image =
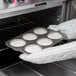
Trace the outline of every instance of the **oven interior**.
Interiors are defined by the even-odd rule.
[[[0,64],[0,68],[1,68],[11,65],[20,61],[21,61],[18,57],[20,54],[20,52],[13,51],[12,49],[8,48],[5,44],[6,41],[14,37],[27,31],[30,29],[41,26],[44,27],[48,27],[50,25],[55,24],[59,24],[61,19],[61,15],[62,11],[61,13],[62,9],[62,6],[58,6],[58,7],[51,8],[44,10],[39,11],[26,14],[24,14],[12,17],[6,18],[0,20],[0,60],[1,60]]]

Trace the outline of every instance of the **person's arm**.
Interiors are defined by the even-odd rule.
[[[22,58],[22,60],[34,63],[39,64],[43,64],[50,63],[63,60],[74,58],[76,58],[76,41],[68,43],[66,43],[66,44],[53,47],[50,47],[43,50],[40,51],[42,52],[38,52],[33,54],[26,55],[25,53],[20,55],[21,56],[19,56],[21,60]],[[60,24],[56,26],[51,26],[51,25],[47,28],[51,29],[62,32],[63,33],[67,36],[67,39],[75,39],[76,37],[76,19],[74,19],[69,21],[68,21]]]
[[[48,28],[53,30],[62,32],[63,33],[67,36],[67,39],[76,39],[76,19],[73,19],[68,21],[58,24],[60,25],[55,26],[57,25],[53,26],[50,25]]]
[[[54,62],[68,59],[72,58],[76,58],[76,41],[74,42],[73,42],[62,45],[54,47],[50,47],[43,50],[41,50],[41,52],[36,53],[28,55],[24,54],[22,54],[18,57],[21,57],[19,58],[25,61],[31,62],[37,64],[43,64],[50,63]]]

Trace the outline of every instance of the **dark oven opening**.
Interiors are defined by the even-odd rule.
[[[0,22],[0,60],[1,60],[0,64],[0,68],[4,67],[8,65],[10,65],[19,61],[21,60],[18,58],[18,57],[20,53],[18,52],[16,52],[11,49],[7,47],[6,48],[5,42],[10,39],[29,30],[30,29],[34,28],[35,27],[42,26],[43,27],[47,27],[51,24],[59,24],[60,23],[61,15],[62,11],[61,13],[62,9],[61,11],[62,7],[60,6],[58,7],[50,8],[48,9],[35,12],[21,15],[8,18],[4,19],[1,19]]]

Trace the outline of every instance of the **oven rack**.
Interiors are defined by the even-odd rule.
[[[36,3],[25,5],[23,5],[15,7],[4,9],[0,10],[0,19],[6,18],[9,17],[18,15],[23,14],[24,14],[37,11],[49,8],[57,7],[58,6],[62,6],[63,5],[63,1],[67,1],[65,0],[48,0],[44,1],[41,2],[37,3]],[[36,4],[40,4],[41,3],[47,3],[44,5],[40,5],[40,6]],[[36,5],[37,5],[37,6],[36,7]]]
[[[10,39],[14,37],[27,31],[28,30],[30,29],[26,26],[32,27],[31,28],[35,27],[35,24],[33,22],[29,22],[27,23],[18,25],[7,28],[0,30],[0,49],[5,49],[6,47],[5,42]],[[32,26],[29,26],[30,25]]]
[[[9,48],[5,48],[4,50],[0,52],[0,61],[1,59],[0,66],[0,70],[3,68],[13,64],[15,64],[21,61],[18,57],[21,53],[19,52],[13,51],[13,50]]]

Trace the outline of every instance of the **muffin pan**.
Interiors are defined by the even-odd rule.
[[[6,44],[6,45],[16,51],[17,51],[28,54],[33,53],[35,53],[41,51],[43,49],[53,46],[58,43],[62,40],[64,39],[65,35],[59,32],[48,29],[42,27],[39,27],[32,29],[28,31],[27,32],[20,35],[12,39],[7,41]]]

